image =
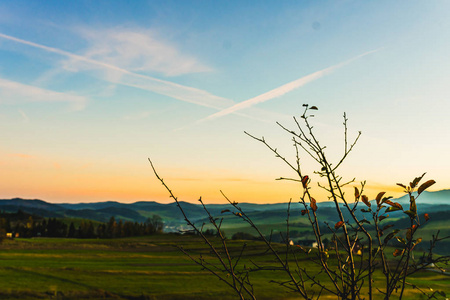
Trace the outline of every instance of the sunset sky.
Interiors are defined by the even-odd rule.
[[[160,174],[181,200],[194,201],[200,196],[208,203],[224,203],[220,190],[237,202],[285,202],[298,199],[299,186],[292,182],[276,181],[275,178],[293,176],[292,172],[263,145],[245,135],[244,131],[261,136],[293,161],[295,155],[290,137],[276,125],[276,121],[293,128],[292,116],[302,115],[302,104],[307,103],[319,107],[312,121],[320,141],[327,146],[331,158],[338,159],[343,149],[342,114],[347,113],[350,138],[362,132],[360,141],[340,171],[345,179],[367,180],[367,194],[371,199],[381,190],[395,196],[401,195],[397,182],[407,182],[427,171],[426,179],[437,180],[433,190],[450,189],[450,1],[431,1],[1,1],[0,9],[0,200],[15,197],[42,199],[51,202],[147,201],[172,202],[153,174],[147,159],[151,158]],[[304,171],[316,182],[313,172],[320,168],[302,154]],[[314,187],[317,200],[326,200],[325,193]]]

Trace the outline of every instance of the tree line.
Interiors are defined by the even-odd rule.
[[[90,238],[114,238],[138,236],[148,235],[162,233],[164,224],[162,218],[158,215],[154,215],[143,222],[137,222],[117,220],[112,216],[107,223],[99,222],[94,222],[91,220],[82,220],[76,224],[73,222],[64,222],[64,219],[50,218],[45,218],[38,216],[25,213],[20,210],[16,213],[4,213],[0,214],[0,236],[5,238],[8,232],[14,237],[22,237],[26,238],[37,237]]]

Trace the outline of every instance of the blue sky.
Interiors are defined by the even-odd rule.
[[[237,201],[258,202],[284,202],[298,196],[298,185],[273,180],[291,175],[289,170],[261,145],[245,135],[244,130],[265,138],[289,157],[294,154],[289,137],[282,132],[275,121],[292,126],[292,115],[301,115],[303,102],[318,106],[319,110],[313,121],[320,140],[328,146],[331,157],[337,159],[342,151],[342,114],[346,112],[349,119],[349,132],[353,137],[362,130],[362,138],[341,171],[346,179],[368,180],[367,193],[372,197],[382,189],[399,196],[395,183],[408,181],[424,172],[437,181],[435,189],[450,188],[449,130],[450,94],[450,26],[449,1],[113,1],[16,1],[0,3],[0,165],[0,197],[39,198],[55,202],[81,202],[114,200],[128,202],[144,200],[171,201],[152,174],[146,157],[151,157],[161,174],[183,200],[194,201],[199,195],[211,202],[223,202],[220,189]],[[303,164],[305,172],[312,174],[317,167],[305,157]],[[327,198],[317,189],[318,198]]]

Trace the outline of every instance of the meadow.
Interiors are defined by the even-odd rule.
[[[164,234],[151,236],[116,239],[87,239],[41,238],[6,240],[0,245],[0,299],[183,299],[236,299],[235,294],[228,287],[190,260],[177,246],[190,250],[193,255],[202,254],[206,259],[210,258],[209,250],[197,236]],[[282,279],[284,275],[281,271],[263,271],[252,273],[251,279],[258,299],[295,299],[296,295],[273,283],[269,281],[273,279]],[[242,265],[250,266],[254,263],[264,267],[273,265],[273,257],[265,251],[265,247],[260,241],[245,241],[247,248],[241,260]],[[410,281],[423,287],[445,290],[450,286],[450,276],[424,271],[413,276]],[[308,268],[319,273],[320,267],[310,262],[305,254],[298,252],[301,264],[308,264]],[[229,241],[231,254],[238,254],[244,241]],[[409,289],[407,295],[416,299],[421,299],[417,291]],[[375,279],[382,280],[382,274],[378,270]],[[277,247],[280,252],[286,251],[281,244]],[[328,299],[327,295],[323,294],[320,299]]]

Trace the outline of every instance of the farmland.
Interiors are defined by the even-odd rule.
[[[208,250],[198,237],[163,234],[154,236],[114,239],[88,239],[42,238],[5,240],[0,247],[0,298],[17,299],[78,299],[82,298],[99,299],[236,299],[235,295],[224,284],[194,263],[176,247],[181,246],[195,255],[201,253],[207,260],[210,256]],[[285,275],[280,271],[252,272],[252,280],[258,299],[290,299],[296,296],[277,285],[268,283],[272,279],[280,279]],[[273,265],[273,258],[269,253],[264,253],[265,247],[260,241],[247,241],[246,255],[241,259],[241,265],[252,266],[250,260],[259,265]],[[444,290],[450,285],[450,277],[433,272],[422,272],[411,278],[411,282],[422,286]],[[304,263],[308,263],[308,269],[319,271],[319,267],[311,263],[306,255],[299,251],[299,259]],[[230,241],[231,253],[236,255],[241,249],[243,241]],[[381,280],[382,272],[376,272],[375,280]],[[420,299],[419,295],[412,290],[408,290],[408,296],[413,294]],[[282,252],[285,248],[280,245],[278,250]]]

